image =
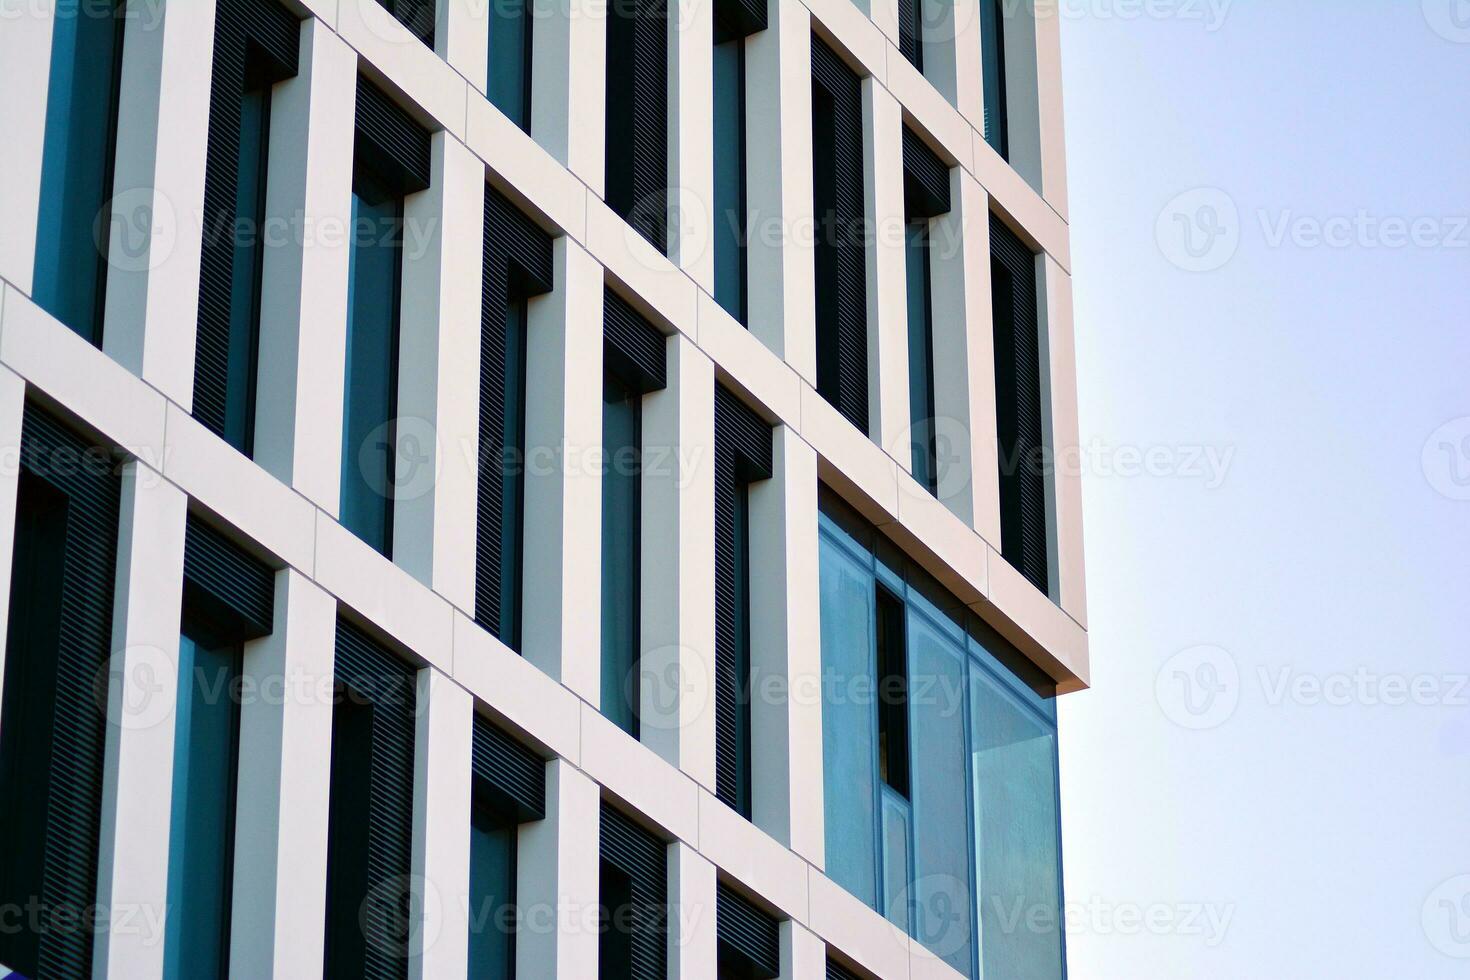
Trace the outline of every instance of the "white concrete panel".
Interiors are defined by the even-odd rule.
[[[965,417],[970,433],[970,525],[996,550],[1001,546],[998,427],[995,393],[994,337],[989,232],[989,198],[976,182],[966,176],[958,181],[965,283],[967,363],[969,371],[969,411]]]
[[[686,337],[676,334],[666,339],[668,387],[644,396],[642,409],[640,682],[640,735],[645,744],[706,788],[714,788],[715,766],[714,662],[715,658],[714,379],[712,362]]]
[[[548,762],[546,816],[542,821],[521,826],[518,837],[517,899],[522,918],[516,939],[516,975],[528,977],[596,977],[598,944],[596,909],[598,900],[600,799],[597,783],[562,759]]]
[[[266,248],[262,264],[262,300],[256,423],[256,459],[263,467],[333,516],[338,513],[345,373],[354,124],[357,60],[355,52],[318,20],[304,21],[298,76],[278,85],[273,92],[267,204],[268,219],[289,230],[280,246]]]
[[[532,0],[535,20],[532,42],[532,97],[531,130],[537,140],[554,158],[584,182],[598,198],[604,191],[607,0]]]
[[[713,129],[713,64],[714,4],[708,0],[673,0],[669,5],[669,66],[668,89],[669,121],[669,196],[670,258],[706,292],[714,289],[713,209],[714,193]]]
[[[1049,257],[1042,260],[1042,287],[1045,299],[1045,349],[1047,353],[1047,404],[1050,416],[1050,444],[1055,462],[1051,479],[1054,503],[1055,573],[1060,607],[1086,629],[1087,623],[1082,499],[1079,428],[1074,325],[1071,277]]]
[[[476,92],[483,96],[487,86],[491,0],[442,0],[438,5],[435,36],[437,53],[457,72],[466,78]]]
[[[810,873],[811,912],[808,926],[865,970],[884,980],[903,980],[909,976],[909,938],[902,931],[845,889],[813,869]]]
[[[385,81],[390,92],[395,88],[405,96],[398,102],[431,130],[448,129],[456,134],[463,132],[468,93],[473,91],[464,78],[450,68],[437,53],[425,45],[378,0],[339,0],[337,32],[361,56],[364,73],[376,81]]]
[[[866,250],[867,278],[867,343],[869,435],[907,470],[911,457],[905,237],[906,233],[902,150],[903,132],[900,104],[870,77],[862,82],[864,127],[865,215],[870,237]]]
[[[492,174],[491,182],[532,217],[542,213],[554,230],[560,230],[579,242],[586,241],[587,188],[576,175],[561,167],[550,154],[485,99],[472,98],[469,103],[465,142],[485,162]]]
[[[647,746],[634,739],[594,709],[584,704],[582,708],[581,734],[582,742],[582,769],[611,794],[679,840],[698,845],[698,785],[687,775],[667,764]]]
[[[162,972],[164,948],[160,932],[169,898],[167,893],[176,709],[180,688],[178,667],[187,497],[184,493],[138,462],[132,460],[123,466],[118,537],[118,564],[114,599],[112,653],[108,663],[105,752],[98,861],[98,904],[115,916],[136,916],[144,929],[98,931],[94,948],[95,973],[110,976],[158,976]]]
[[[428,667],[419,671],[416,680],[417,707],[414,772],[414,819],[411,882],[417,900],[409,906],[419,918],[409,924],[409,975],[412,980],[465,976],[468,966],[470,894],[470,826],[472,795],[473,697],[446,675]]]
[[[787,917],[805,917],[808,905],[807,877],[808,865],[779,842],[759,829],[709,793],[701,790],[699,806],[699,840],[702,853],[729,877],[760,896]]]
[[[600,686],[600,585],[601,495],[603,270],[583,248],[563,237],[553,247],[555,290],[528,303],[525,533],[523,567],[523,656],[594,706],[598,702]]]
[[[191,407],[203,228],[203,208],[215,12],[214,0],[168,0],[161,4],[130,0],[123,50],[109,234],[106,303],[102,343],[109,354],[186,409]]]
[[[41,82],[49,78],[55,0],[25,4],[12,16],[7,12],[4,30],[0,32],[0,93],[26,93],[25,98],[0,98],[0,153],[0,214],[5,215],[7,231],[0,239],[0,275],[26,294],[32,292],[49,87]]]
[[[242,675],[254,696],[242,698],[241,707],[231,934],[242,939],[231,944],[230,975],[287,978],[320,977],[323,963],[336,603],[333,597],[295,570],[288,569],[275,576],[275,627],[270,635],[245,645]]]
[[[432,136],[432,187],[406,198],[401,321],[398,357],[398,413],[395,441],[393,553],[395,563],[462,609],[474,610],[477,505],[479,378],[484,182],[483,164],[461,144],[443,131]]]
[[[1038,28],[1034,0],[1021,0],[1017,3],[1002,5],[1004,22],[1003,35],[1006,82],[1006,112],[1008,128],[1008,158],[1011,166],[1039,195],[1043,188],[1040,91],[1038,75]],[[1054,24],[1058,18],[1049,18]]]
[[[716,907],[717,881],[715,865],[687,844],[676,842],[668,847],[668,899],[670,907],[668,938],[668,980],[706,980],[717,975],[718,943]]]
[[[816,346],[812,320],[815,308],[814,286],[811,82],[811,16],[800,3],[772,3],[767,29],[748,39],[746,49],[747,149],[747,204],[752,228],[746,255],[749,282],[760,286],[750,290],[748,305],[750,331],[810,383],[816,383]]]
[[[795,921],[787,920],[780,923],[781,964],[780,980],[826,980],[827,951],[826,945],[819,936]]]
[[[1035,20],[1037,74],[1039,89],[1038,116],[1043,197],[1064,221],[1070,220],[1066,175],[1065,127],[1060,28],[1062,17],[1058,16],[1056,0],[1045,0]]]
[[[819,568],[817,554],[817,455],[789,426],[778,426],[773,433],[773,478],[751,484],[749,495],[751,521],[750,566],[763,571],[751,578],[751,630],[753,818],[756,826],[820,868],[824,861],[824,818],[822,794],[813,790],[823,785],[822,760]]]
[[[736,320],[708,294],[701,291],[699,295],[698,343],[723,374],[721,380],[734,390],[740,391],[747,402],[759,406],[771,417],[794,424],[799,418],[801,381],[795,370],[777,356],[752,333]]]

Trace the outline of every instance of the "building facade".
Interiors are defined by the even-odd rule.
[[[34,0],[0,17],[0,595],[0,835],[0,965],[29,977],[1063,978],[1056,702],[1089,681],[1057,9],[1002,0]]]

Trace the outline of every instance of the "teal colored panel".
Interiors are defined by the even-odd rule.
[[[470,897],[469,976],[475,980],[510,980],[514,970],[516,824],[499,817],[487,808],[476,807],[471,824],[470,859]]]
[[[908,628],[911,740],[914,754],[913,791],[915,858],[913,895],[915,912],[914,937],[962,973],[968,976],[972,967],[970,866],[967,775],[966,656],[959,637],[922,608],[928,604],[918,600],[909,608]]]
[[[522,569],[525,439],[524,434],[527,304],[524,298],[510,300],[506,308],[503,417],[500,460],[502,472],[500,543],[499,637],[514,649],[520,649],[520,621]]]
[[[877,720],[874,700],[875,658],[875,584],[871,568],[857,560],[824,523],[820,541],[820,598],[826,846],[826,875],[872,907],[878,908],[877,842]]]
[[[933,492],[937,489],[938,478],[934,439],[935,399],[933,377],[933,338],[928,221],[915,221],[907,226],[905,239],[908,346],[912,468],[913,477],[923,486]]]
[[[253,446],[262,253],[270,107],[269,89],[258,89],[241,94],[236,205],[236,229],[231,278],[230,311],[223,438],[237,449],[250,456]]]
[[[172,978],[228,976],[238,718],[234,686],[239,675],[239,650],[237,646],[210,647],[185,635],[180,638],[178,707],[176,716],[169,860],[168,905],[164,977]]]
[[[889,921],[906,933],[911,932],[913,903],[910,883],[912,874],[911,841],[912,836],[911,811],[908,801],[888,787],[884,787],[882,793],[882,888],[883,898],[881,911]]]
[[[982,976],[989,978],[1016,978],[1020,980],[1060,980],[1064,976],[1061,919],[1061,883],[1056,729],[1021,705],[982,668],[971,665],[972,782]]]
[[[37,303],[78,334],[100,346],[107,265],[104,254],[110,223],[107,207],[111,193],[116,134],[117,96],[125,19],[102,11],[112,9],[93,0],[60,0],[55,11],[47,102],[33,296]],[[124,228],[124,239],[140,243],[146,238],[145,230]]]
[[[745,107],[744,92],[745,81],[744,38],[714,45],[713,76],[714,173],[714,299],[742,324],[747,322],[746,217]]]
[[[530,132],[530,81],[532,17],[528,16],[528,0],[493,0],[489,5],[489,46],[488,95],[490,101],[523,130]]]
[[[641,395],[609,374],[604,383],[603,438],[607,465],[602,484],[602,658],[601,711],[629,734],[638,735],[637,705],[638,679],[641,474]]]
[[[358,185],[353,194],[353,231],[349,261],[349,297],[340,522],[385,556],[391,554],[393,469],[395,458],[391,421],[396,413],[397,343],[401,262],[401,200]]]

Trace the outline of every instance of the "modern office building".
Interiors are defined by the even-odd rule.
[[[1066,195],[1056,10],[996,0],[35,0],[0,16],[0,633],[0,964],[27,977],[789,978],[1063,978],[1056,698],[1088,680]]]

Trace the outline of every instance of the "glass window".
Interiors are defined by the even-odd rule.
[[[499,461],[502,481],[500,535],[499,638],[513,650],[520,650],[520,619],[524,509],[525,406],[527,326],[528,315],[527,300],[522,297],[510,299],[506,310],[503,423]]]
[[[240,674],[241,646],[208,639],[208,632],[186,625],[179,647],[179,694],[175,726],[169,880],[170,907],[165,975],[171,977],[228,976],[239,717],[235,686]]]
[[[0,846],[0,900],[6,908],[21,909],[45,892],[43,884],[51,768],[58,695],[55,662],[60,644],[66,547],[67,503],[65,496],[40,479],[23,473],[20,477],[12,564],[7,645],[4,658],[3,724],[0,728],[0,826],[10,842],[28,842],[28,846]],[[40,935],[33,929],[0,929],[0,963],[27,976],[38,976]]]
[[[599,980],[625,980],[632,975],[633,968],[634,890],[632,877],[604,858],[600,863],[600,880],[599,885],[601,921],[600,925],[598,974]]]
[[[107,270],[106,254],[116,137],[118,96],[125,22],[117,4],[59,0],[54,21],[47,103],[33,296],[38,304],[87,340],[100,346]]]
[[[1040,980],[1060,980],[1063,976],[1063,941],[1060,927],[1061,881],[1056,731],[1054,721],[1025,705],[985,668],[973,662],[970,671],[971,755],[975,851],[982,973],[988,977],[1025,977]]]
[[[609,372],[604,378],[603,428],[606,463],[602,487],[602,659],[601,712],[630,734],[638,737],[638,675],[640,578],[641,490],[641,394]]]
[[[369,892],[369,858],[372,851],[368,815],[373,762],[373,707],[356,694],[339,687],[332,719],[328,830],[327,909],[324,977],[330,980],[345,980],[366,976],[367,955],[366,940],[360,916]]]
[[[487,90],[490,101],[524,131],[530,132],[530,121],[532,17],[528,15],[528,0],[494,0],[489,5],[489,67]]]
[[[934,430],[935,400],[933,377],[933,336],[928,221],[922,219],[908,223],[906,231],[907,314],[912,467],[913,477],[931,493],[937,491],[938,479]]]
[[[875,909],[878,905],[876,860],[877,778],[877,717],[873,708],[875,585],[871,569],[859,561],[836,530],[824,519],[820,547],[820,616],[823,698],[823,721],[826,843],[826,874]]]
[[[1004,15],[1001,0],[980,0],[982,59],[982,85],[985,138],[1002,158],[1008,158],[1008,146],[1004,55]]]
[[[737,792],[736,811],[749,819],[752,813],[752,779],[751,775],[752,737],[749,556],[750,534],[749,485],[741,483],[735,488],[734,527],[734,605],[736,689],[735,735],[734,742],[736,752]]]
[[[349,293],[340,522],[385,556],[391,557],[393,468],[395,460],[393,426],[397,399],[397,350],[401,275],[402,199],[371,178],[361,174],[354,178],[352,239],[349,262]]]
[[[745,39],[737,38],[714,46],[713,89],[715,225],[714,230],[715,300],[742,324],[747,324],[746,210],[745,95]]]
[[[517,823],[497,808],[483,801],[477,801],[472,813],[470,859],[470,897],[469,976],[478,980],[511,980],[514,976],[515,894]]]

